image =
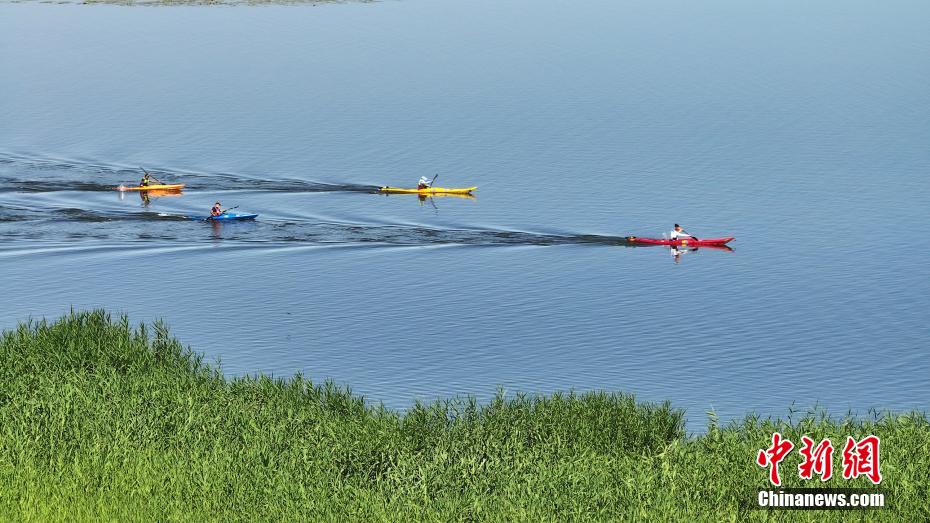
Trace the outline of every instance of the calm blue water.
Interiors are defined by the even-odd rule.
[[[0,5],[0,327],[77,308],[104,307],[142,322],[164,317],[176,335],[233,375],[258,372],[332,379],[392,408],[451,395],[566,390],[621,390],[688,409],[689,428],[700,431],[711,408],[725,420],[751,412],[784,416],[789,406],[826,406],[835,413],[929,408],[930,245],[922,240],[930,197],[930,39],[927,3],[789,2],[513,2],[405,0],[372,4],[224,8]],[[666,248],[632,248],[623,235],[661,236],[676,221],[698,236],[736,236],[732,252],[703,249],[674,258]],[[407,185],[439,172],[438,186],[480,186],[474,199],[378,195],[373,187]],[[138,181],[140,164],[165,181],[187,182],[183,196],[143,198],[111,188]],[[206,213],[215,200],[261,215],[255,223],[212,225],[183,218]]]

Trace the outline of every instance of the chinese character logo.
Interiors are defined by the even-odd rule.
[[[880,469],[880,438],[874,435],[869,435],[857,441],[849,435],[842,452],[842,473],[844,480],[853,480],[863,475],[876,485],[883,481]],[[834,448],[830,440],[825,438],[815,445],[815,441],[806,435],[801,437],[802,445],[799,451],[803,459],[797,468],[800,479],[813,480],[815,473],[823,483],[829,480],[833,473],[833,458]],[[773,432],[771,448],[759,450],[756,460],[758,466],[769,469],[769,480],[775,486],[780,486],[782,481],[778,466],[796,446],[777,432]]]
[[[825,438],[813,449],[814,441],[806,436],[802,436],[803,447],[799,450],[805,460],[798,466],[799,472],[799,476],[803,479],[812,479],[814,472],[820,476],[821,481],[827,481],[832,477],[833,461],[833,447],[831,442]]]
[[[781,462],[794,447],[793,443],[787,439],[783,439],[780,433],[776,432],[772,434],[772,446],[768,449],[760,450],[757,456],[756,462],[761,468],[770,467],[770,480],[773,485],[778,486],[781,484],[781,480],[778,467]]]
[[[843,479],[854,479],[864,474],[873,484],[879,484],[882,479],[880,471],[879,456],[880,439],[876,436],[871,435],[856,442],[852,437],[848,437],[843,452]]]

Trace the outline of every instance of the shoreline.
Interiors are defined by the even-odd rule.
[[[769,487],[766,471],[754,464],[755,453],[767,447],[774,430],[799,443],[803,434],[840,443],[848,436],[879,435],[883,444],[881,458],[884,480],[877,488],[864,478],[849,481],[835,477],[825,484],[798,479],[796,451],[781,464],[787,487],[865,488],[890,493],[888,508],[868,512],[870,519],[891,520],[928,514],[930,461],[912,459],[930,447],[930,423],[924,413],[884,414],[874,419],[833,419],[817,412],[789,422],[751,416],[696,436],[684,433],[683,412],[669,404],[640,403],[632,395],[615,392],[501,396],[483,405],[468,397],[416,404],[402,413],[367,404],[363,398],[331,383],[316,384],[298,375],[289,379],[260,376],[228,378],[174,338],[163,324],[137,326],[99,311],[76,312],[52,322],[34,321],[4,332],[0,342],[0,512],[4,519],[82,517],[126,518],[141,514],[161,519],[288,518],[337,519],[615,519],[636,514],[648,519],[692,518],[794,519],[791,511],[747,510],[755,492]],[[807,512],[817,520],[847,520],[849,511]]]

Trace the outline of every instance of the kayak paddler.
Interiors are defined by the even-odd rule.
[[[222,215],[222,209],[220,201],[217,201],[214,205],[211,210],[211,215],[212,217],[216,217]]]
[[[432,181],[425,177],[426,176],[421,176],[418,182],[417,187],[418,190],[426,189],[431,187]]]
[[[140,182],[140,187],[145,187],[150,185],[151,183],[150,175],[146,172]]]
[[[691,239],[698,240],[698,238],[688,233],[682,229],[680,225],[676,223],[670,235],[670,240],[687,239]]]

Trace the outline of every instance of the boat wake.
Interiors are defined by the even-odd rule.
[[[52,241],[77,238],[92,238],[116,242],[156,236],[161,239],[187,244],[218,241],[276,244],[295,243],[323,245],[346,244],[398,246],[453,245],[490,246],[611,245],[631,245],[624,237],[582,234],[553,234],[487,229],[440,229],[414,225],[337,223],[262,220],[257,222],[223,223],[202,221],[199,216],[146,211],[126,213],[110,213],[73,208],[40,211],[0,207],[0,241],[25,238]],[[170,226],[156,224],[170,222]]]
[[[122,185],[133,185],[141,176],[141,168],[134,166],[99,165],[61,160],[22,157],[0,154],[0,192],[15,192],[38,193],[68,191],[112,191]],[[170,171],[144,166],[154,177],[167,183],[185,183],[185,191],[206,190],[213,192],[243,190],[293,192],[349,192],[378,193],[377,185],[328,183],[289,178],[265,179],[230,173],[208,173],[188,171]]]
[[[221,173],[169,173],[146,167],[154,176],[167,182],[184,180],[186,195],[200,187],[209,187],[209,200],[201,201],[207,194],[192,195],[198,206],[214,200],[214,194],[227,190],[240,192],[222,198],[225,202],[234,198],[270,210],[254,222],[203,222],[203,209],[183,202],[155,205],[155,194],[137,193],[130,197],[114,190],[115,186],[140,176],[137,168],[0,155],[0,242],[22,240],[51,243],[93,243],[97,245],[116,246],[128,243],[155,241],[183,246],[223,243],[276,246],[299,244],[325,246],[340,245],[371,246],[543,246],[574,245],[635,247],[623,236],[523,231],[454,225],[444,227],[363,219],[360,224],[351,217],[345,219],[304,213],[303,202],[279,204],[282,196],[261,194],[275,191],[300,192],[346,191],[376,193],[377,186],[322,183],[302,180],[260,179]],[[159,195],[165,197],[181,195],[169,192]],[[112,198],[99,191],[107,191],[113,194]],[[469,195],[458,195],[471,200]]]

